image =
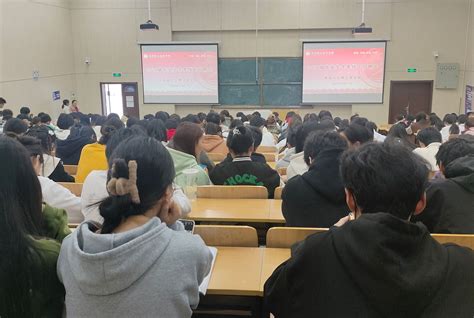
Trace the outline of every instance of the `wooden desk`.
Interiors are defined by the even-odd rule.
[[[282,213],[282,200],[280,199],[273,199],[275,200],[271,200],[270,211],[268,219],[269,224],[270,223],[285,223],[285,220]]]
[[[263,297],[264,285],[267,280],[278,266],[282,263],[290,258],[291,254],[290,249],[276,248],[263,248],[263,255],[262,268],[260,280],[260,290]]]
[[[192,202],[191,212],[187,217],[194,220],[201,221],[214,221],[237,222],[268,222],[269,220],[270,209],[273,200],[267,199],[212,199],[198,198]]]
[[[212,295],[247,296],[261,296],[262,292],[260,287],[261,277],[261,268],[264,252],[263,248],[220,247],[219,247],[216,260],[208,287],[207,294]]]

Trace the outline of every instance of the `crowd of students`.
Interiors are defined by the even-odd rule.
[[[192,206],[182,190],[186,183],[186,170],[196,171],[196,185],[259,185],[268,188],[269,198],[273,198],[275,188],[283,185],[282,211],[288,226],[332,228],[326,233],[313,235],[293,248],[292,257],[278,268],[265,285],[265,306],[278,317],[340,316],[459,317],[474,313],[474,251],[454,245],[439,245],[428,233],[474,233],[474,113],[463,115],[447,114],[442,121],[437,115],[401,116],[388,132],[379,131],[376,124],[358,115],[348,119],[334,118],[328,110],[302,117],[291,111],[281,120],[277,112],[264,117],[260,113],[231,115],[228,111],[193,114],[184,117],[160,111],[143,119],[81,114],[75,100],[70,107],[66,100],[54,125],[50,115],[43,113],[33,116],[25,106],[15,119],[11,111],[4,109],[0,142],[0,203],[0,245],[2,256],[0,278],[0,317],[61,317],[64,307],[69,317],[99,317],[131,316],[190,317],[199,300],[198,286],[210,270],[212,257],[201,238],[185,231],[180,219],[190,212]],[[274,146],[279,152],[278,168],[286,168],[286,178],[270,167],[258,148],[262,146]],[[57,182],[83,182],[82,196],[78,198]],[[78,165],[75,179],[64,171],[64,164]],[[208,153],[222,153],[226,159],[215,165]],[[72,234],[67,224],[81,223]]]

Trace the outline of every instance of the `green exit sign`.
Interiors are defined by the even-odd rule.
[[[122,77],[122,73],[113,73],[113,77]]]
[[[407,71],[409,73],[416,73],[417,71],[417,69],[415,68],[408,68]]]

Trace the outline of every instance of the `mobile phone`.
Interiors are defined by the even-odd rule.
[[[191,220],[182,219],[178,220],[183,224],[186,231],[191,233],[195,233],[194,232],[195,221]]]

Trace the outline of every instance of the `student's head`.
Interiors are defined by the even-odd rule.
[[[206,117],[206,122],[209,123],[213,123],[219,125],[221,124],[221,118],[219,114],[215,112],[209,112]]]
[[[180,124],[176,130],[173,140],[172,147],[176,150],[183,152],[198,158],[202,150],[201,141],[202,143],[203,132],[201,127],[197,124],[185,122]]]
[[[243,122],[239,119],[233,119],[230,124],[229,126],[229,130],[231,130],[238,126],[242,126],[243,124]]]
[[[122,128],[118,130],[109,138],[109,139],[106,145],[106,150],[105,152],[108,162],[113,152],[118,146],[120,143],[132,137],[139,136],[146,137],[147,135],[145,132],[139,129],[126,128]]]
[[[458,123],[461,124],[465,124],[468,118],[469,117],[465,114],[460,114],[458,117]]]
[[[346,201],[350,209],[358,216],[362,213],[371,213],[386,212],[406,221],[414,214],[421,213],[426,205],[425,189],[428,177],[428,170],[423,159],[415,154],[409,149],[396,143],[388,143],[367,143],[358,148],[344,152],[341,161],[341,174],[346,191]]]
[[[470,111],[472,112],[468,112],[467,114],[468,118],[474,118],[474,112]]]
[[[181,118],[178,114],[174,113],[175,114],[171,114],[169,118],[175,120],[179,123],[181,120]]]
[[[160,119],[164,122],[166,122],[169,118],[170,117],[168,113],[163,111],[158,111],[155,115],[156,119]]]
[[[167,131],[165,126],[163,122],[159,119],[154,119],[149,121],[147,126],[146,128],[148,136],[154,138],[159,141],[162,142],[166,142],[167,140]]]
[[[126,126],[128,128],[129,128],[133,126],[134,125],[138,124],[139,120],[138,118],[134,117],[130,117],[127,119]]]
[[[358,116],[357,117],[353,117],[355,118],[351,121],[351,124],[357,124],[362,126],[366,126],[366,124],[370,121],[367,118]]]
[[[455,123],[454,124],[453,123],[449,129],[449,133],[450,135],[454,135],[456,136],[460,134],[460,130],[459,126]]]
[[[70,129],[74,124],[74,119],[71,115],[62,113],[63,114],[60,114],[58,118],[57,123],[58,128],[65,130]]]
[[[444,124],[442,120],[435,114],[434,115],[430,115],[430,124],[440,131],[444,126]]]
[[[37,286],[45,286],[48,282],[39,270],[45,266],[37,266],[38,262],[33,260],[41,259],[36,245],[31,237],[43,235],[41,228],[43,222],[42,213],[42,199],[41,188],[36,174],[31,163],[29,153],[18,141],[3,135],[0,139],[0,182],[0,248],[2,255],[2,269],[0,273],[0,280],[2,285],[1,314],[6,317],[33,317],[38,313],[34,311],[33,299],[30,291]]]
[[[450,114],[446,114],[443,120],[443,121],[445,124],[446,125],[451,125],[455,123],[457,119],[456,115]]]
[[[262,131],[258,128],[253,126],[248,126],[252,134],[252,136],[254,140],[254,151],[258,150],[257,149],[260,145],[262,141],[263,137]]]
[[[99,141],[100,144],[105,145],[106,145],[109,139],[115,132],[116,131],[122,128],[124,128],[124,124],[121,120],[114,117],[108,119],[101,127],[100,131],[102,136],[101,137]]]
[[[331,131],[315,131],[310,134],[306,140],[304,146],[304,160],[308,166],[313,164],[317,164],[319,156],[325,153],[332,151],[336,151],[342,153],[348,146],[346,140],[340,136],[337,132]]]
[[[52,150],[53,146],[53,142],[51,137],[49,134],[49,129],[44,126],[38,125],[32,127],[27,131],[25,135],[28,136],[33,137],[40,141],[40,143],[42,147],[44,153],[50,154]]]
[[[410,114],[406,116],[406,120],[410,123],[414,121],[415,120],[415,116]]]
[[[405,119],[405,115],[404,114],[400,114],[396,116],[396,121],[398,121],[396,122],[401,121]]]
[[[468,129],[474,128],[474,117],[472,117],[468,119],[467,120],[465,123],[465,130],[470,130]]]
[[[3,132],[6,133],[13,133],[17,135],[21,135],[25,133],[28,129],[28,125],[22,120],[17,118],[10,118],[5,124],[3,128]]]
[[[274,115],[277,121],[279,120],[279,113],[275,111],[272,113]]]
[[[452,139],[448,141],[441,145],[436,155],[436,161],[439,167],[441,172],[446,175],[446,167],[454,161],[459,158],[464,157],[470,155],[474,155],[474,136],[466,135],[462,135],[457,138]]]
[[[207,115],[205,113],[201,112],[200,111],[197,115],[199,119],[199,120],[202,124],[205,120]]]
[[[177,121],[174,119],[168,119],[167,121],[166,119],[165,125],[166,129],[176,129],[178,126],[178,121]]]
[[[201,124],[201,121],[200,121],[198,116],[197,115],[189,114],[188,115],[183,118],[182,118],[181,122],[189,122],[197,124]]]
[[[44,161],[43,153],[43,147],[39,139],[32,136],[19,136],[15,138],[26,148],[28,152],[30,157],[31,163],[37,175],[41,175],[42,165]]]
[[[287,122],[295,115],[297,114],[293,111],[289,111],[286,115],[285,117],[285,121],[287,121]]]
[[[147,120],[155,119],[155,116],[151,114],[148,114],[144,116],[144,119]]]
[[[304,117],[303,122],[314,121],[319,121],[319,116],[314,113],[307,113]]]
[[[157,139],[139,136],[130,138],[119,144],[112,154],[109,161],[109,174],[107,187],[110,194],[99,206],[100,213],[104,221],[101,233],[106,234],[111,233],[123,221],[131,216],[147,214],[148,217],[158,216],[161,211],[161,202],[170,200],[172,195],[172,184],[175,174],[172,158],[164,146]],[[126,183],[130,191],[123,191],[120,185]]]
[[[207,122],[205,128],[205,134],[208,135],[216,135],[221,136],[222,134],[222,130],[220,126],[214,123],[210,122]]]
[[[442,142],[442,137],[441,133],[435,128],[433,127],[429,127],[423,129],[418,132],[417,137],[420,143],[420,147],[425,147],[435,142],[440,143]]]
[[[107,117],[105,116],[100,115],[96,114],[92,114],[90,115],[91,125],[94,126],[101,126],[107,121]]]
[[[63,102],[63,107],[61,108],[64,108],[64,106],[69,106],[70,101],[68,99],[64,99]]]
[[[30,108],[25,106],[23,107],[21,107],[20,110],[20,114],[22,114],[29,115],[30,113]]]
[[[4,109],[2,113],[3,119],[3,121],[7,121],[8,119],[13,118],[13,112],[9,109]]]
[[[120,121],[120,116],[118,114],[114,113],[110,113],[107,117],[107,120],[114,118],[119,119]]]
[[[46,124],[47,125],[51,123],[52,119],[49,114],[43,113],[43,115],[42,113],[40,117],[39,115],[42,124]]]
[[[297,140],[298,133],[297,135],[298,129],[300,129],[302,127],[302,123],[297,121],[291,121],[293,122],[289,125],[287,135],[287,144],[289,148],[291,148],[295,147]]]
[[[295,152],[299,153],[303,151],[304,145],[306,139],[312,132],[320,129],[320,124],[316,121],[306,121],[296,132]]]
[[[321,110],[318,115],[318,116],[320,120],[325,119],[333,119],[331,112],[326,110]]]
[[[4,107],[4,106],[7,102],[6,101],[3,97],[0,97],[0,109]]]
[[[73,107],[77,107],[77,100],[72,100],[71,104]]]
[[[429,120],[429,119],[428,115],[424,112],[420,112],[416,114],[415,119],[417,123],[421,122],[425,122],[425,121]]]
[[[238,126],[229,132],[229,135],[227,140],[227,144],[229,151],[233,157],[244,156],[250,156],[254,151],[254,142],[253,135],[251,131],[248,127],[242,126]]]
[[[31,123],[30,122],[30,118],[31,120],[30,116],[29,116],[25,114],[18,114],[16,118],[21,120],[25,122],[27,124]],[[41,121],[41,118],[40,119]]]
[[[266,121],[262,117],[257,115],[253,115],[250,119],[250,123],[249,121],[250,126],[253,126],[259,128],[263,128],[264,125],[265,127]]]
[[[368,142],[373,141],[373,130],[368,129],[365,125],[363,126],[355,123],[351,123],[350,125],[341,132],[341,136],[346,139],[349,146],[352,147],[358,147],[363,144]]]
[[[387,136],[387,139],[398,139],[402,141],[404,143],[408,142],[408,138],[407,127],[404,123],[400,123],[393,125],[390,129]]]

